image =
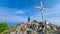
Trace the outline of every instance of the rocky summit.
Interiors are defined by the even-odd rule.
[[[34,22],[30,22],[32,23],[26,23],[18,24],[17,26],[10,28],[10,29],[3,32],[0,34],[41,34],[42,26],[42,22],[36,22],[38,23]],[[49,24],[45,24],[44,27],[44,33],[42,34],[59,34],[60,32],[58,28],[56,28],[58,27],[50,23]]]

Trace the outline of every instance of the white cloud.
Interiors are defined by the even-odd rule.
[[[4,21],[9,22],[14,22],[12,23],[16,22],[14,23],[18,22],[22,22],[26,21],[26,18],[24,18],[20,16],[1,16],[0,19],[3,23]]]
[[[46,16],[50,15],[48,16],[51,17],[47,19],[52,23],[56,25],[59,25],[60,23],[60,3],[58,3],[56,4],[47,11],[49,12],[46,12]],[[53,16],[54,16],[54,17],[53,18]]]
[[[53,7],[49,8],[49,10],[47,10],[46,15],[56,14],[57,12],[57,14],[60,13],[60,3],[55,4]]]
[[[20,9],[21,10],[17,10],[16,13],[17,14],[24,14],[24,10]]]
[[[15,15],[16,13],[19,14],[17,13],[22,14],[23,12],[23,10],[18,10],[10,8],[4,7],[0,7],[0,22],[4,22],[3,21],[10,23],[9,22],[17,23],[15,22],[21,22],[26,21],[28,20],[24,17]]]
[[[57,25],[60,25],[60,17],[53,17],[48,19],[50,23]]]
[[[31,21],[35,20],[40,21],[41,21],[41,16],[39,12],[39,14],[35,13],[35,14],[31,16]]]

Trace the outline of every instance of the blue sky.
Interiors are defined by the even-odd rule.
[[[40,6],[40,0],[0,0],[0,22],[4,22],[13,23],[23,22],[27,22],[27,17],[30,16],[31,17],[31,21],[34,20],[41,21],[41,11],[40,10],[35,8],[34,6]],[[45,19],[52,23],[53,24],[60,25],[60,0],[42,0],[43,4],[45,8],[48,8],[48,10],[45,10],[44,13],[44,19]]]

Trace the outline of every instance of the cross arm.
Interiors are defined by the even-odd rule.
[[[41,9],[41,7],[35,6],[35,8]]]
[[[49,10],[47,8],[43,8],[43,10]]]

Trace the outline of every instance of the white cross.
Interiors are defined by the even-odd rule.
[[[36,6],[35,7],[35,8],[39,8],[41,11],[42,16],[41,14],[42,18],[43,25],[41,26],[45,25],[44,20],[44,15],[43,11],[46,10],[47,10],[47,9],[43,7],[42,2],[41,0],[40,3],[40,7]],[[44,33],[44,28],[42,28],[42,31],[41,34],[44,34],[42,33],[43,31]]]
[[[36,6],[35,7],[35,8],[39,8],[41,10],[42,16],[42,22],[44,22],[44,15],[43,11],[48,9],[46,8],[44,8],[42,4],[42,1],[40,1],[40,7]]]

